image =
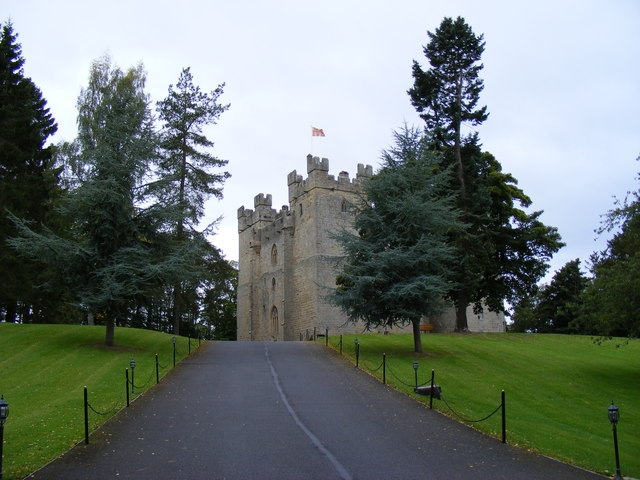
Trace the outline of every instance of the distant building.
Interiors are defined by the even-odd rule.
[[[372,176],[372,166],[358,164],[356,178],[350,180],[348,172],[340,172],[337,179],[329,173],[329,161],[308,155],[307,160],[307,176],[306,180],[294,170],[287,176],[289,203],[277,211],[273,208],[271,195],[260,194],[254,197],[254,210],[238,208],[239,252],[239,273],[237,297],[237,340],[253,341],[310,339],[315,333],[323,333],[328,327],[330,335],[362,332],[365,324],[349,322],[341,310],[328,302],[325,297],[334,289],[337,272],[336,265],[343,253],[331,234],[352,226],[353,216],[348,206],[355,203],[362,181]],[[470,331],[504,331],[504,316],[489,312],[476,316],[469,307],[468,320]],[[437,332],[452,332],[456,323],[453,310],[440,317],[429,319]],[[409,327],[397,331],[411,331]]]

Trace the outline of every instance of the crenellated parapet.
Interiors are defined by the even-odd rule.
[[[308,177],[305,179],[295,170],[288,174],[287,178],[290,204],[294,203],[296,199],[312,190],[317,188],[354,193],[358,191],[360,182],[366,178],[370,178],[373,174],[373,168],[369,165],[358,164],[357,174],[355,179],[349,179],[349,173],[344,171],[340,172],[337,180],[333,175],[329,175],[329,160],[326,158],[313,157],[312,155],[307,155],[307,171]]]

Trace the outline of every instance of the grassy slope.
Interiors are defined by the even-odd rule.
[[[104,347],[105,327],[57,325],[17,325],[0,323],[0,391],[10,406],[10,414],[5,424],[3,473],[5,479],[18,479],[40,467],[84,438],[83,387],[87,385],[89,402],[96,411],[110,415],[98,415],[90,411],[90,430],[93,430],[126,404],[125,387],[125,370],[132,358],[136,360],[135,378],[136,394],[155,384],[155,354],[158,354],[161,377],[173,366],[173,347],[171,335],[135,329],[116,329],[114,349]],[[188,338],[177,338],[177,362],[188,352]]]
[[[507,396],[507,440],[595,471],[612,473],[614,465],[612,437],[606,411],[612,399],[620,408],[619,440],[623,475],[640,478],[640,401],[640,341],[635,340],[618,348],[615,341],[596,346],[588,337],[544,335],[489,334],[485,335],[423,335],[424,355],[413,354],[411,335],[358,335],[361,346],[360,367],[373,370],[380,366],[383,352],[387,354],[387,380],[413,396],[414,373],[411,363],[419,361],[419,383],[426,383],[433,368],[448,403],[467,418],[482,418],[500,403],[500,390],[505,389]],[[171,335],[132,329],[117,329],[115,349],[103,348],[104,327],[0,324],[0,392],[10,404],[10,416],[5,426],[4,478],[8,480],[20,478],[62,453],[83,438],[83,385],[88,387],[90,404],[100,412],[124,406],[124,371],[132,357],[136,359],[136,385],[148,387],[155,383],[155,353],[159,355],[162,376],[172,364]],[[495,436],[500,436],[500,416],[473,425]],[[344,354],[353,357],[353,336],[344,336]],[[188,352],[187,338],[178,338],[178,360]],[[108,418],[90,413],[91,431]],[[435,401],[435,407],[445,413],[452,414],[442,402]],[[332,337],[329,342],[335,346],[338,339]],[[379,368],[374,374],[382,376]]]
[[[433,368],[436,381],[443,388],[443,396],[450,406],[467,419],[481,419],[499,405],[501,389],[506,391],[507,441],[600,473],[610,474],[616,470],[611,427],[607,415],[607,409],[613,399],[620,409],[621,417],[618,427],[622,474],[640,479],[640,341],[615,340],[596,345],[589,337],[554,335],[500,334],[450,335],[423,335],[424,355],[414,354],[412,335],[388,335],[366,334],[357,336],[360,343],[360,367],[381,378],[382,353],[387,355],[387,382],[413,396],[414,372],[412,366],[414,359],[419,362],[419,384],[428,383]],[[473,423],[474,427],[498,437],[502,434],[499,413],[485,422]],[[343,353],[354,359],[354,336],[343,336]],[[444,403],[436,400],[433,406],[447,415],[455,416]],[[332,337],[329,343],[336,348],[338,337]]]

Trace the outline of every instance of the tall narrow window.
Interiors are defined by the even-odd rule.
[[[341,212],[347,212],[348,208],[348,204],[345,198],[342,199],[341,208]]]
[[[273,306],[271,310],[271,332],[272,336],[277,337],[279,332],[279,322],[278,311],[276,306]]]
[[[278,256],[277,247],[275,244],[272,246],[271,253],[271,263],[272,265],[276,265],[277,264]]]

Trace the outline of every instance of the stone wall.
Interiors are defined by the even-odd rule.
[[[341,248],[331,235],[352,227],[353,214],[349,207],[356,202],[362,180],[372,176],[372,166],[358,164],[356,178],[350,179],[348,172],[340,172],[337,179],[329,173],[329,161],[308,155],[307,160],[307,179],[294,170],[287,177],[289,204],[276,211],[272,206],[272,196],[261,194],[254,196],[254,210],[238,208],[239,254],[239,270],[237,308],[237,326],[238,340],[255,341],[309,339],[316,329],[319,334],[328,328],[332,335],[344,333],[361,333],[365,325],[350,323],[340,309],[330,304],[326,297],[335,288],[336,264],[342,256]],[[504,331],[504,317],[485,314],[479,319],[471,310],[469,317],[470,331]],[[436,331],[452,331],[456,318],[451,312],[430,321],[436,325]],[[412,331],[410,326],[393,331]]]

